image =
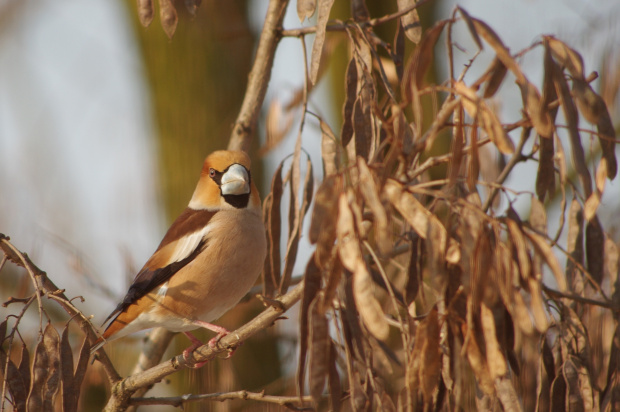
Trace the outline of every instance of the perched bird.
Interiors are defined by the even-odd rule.
[[[122,337],[137,331],[160,326],[175,332],[184,332],[193,343],[183,353],[186,359],[202,342],[189,332],[200,327],[216,332],[217,336],[208,342],[213,348],[219,339],[229,333],[225,328],[209,323],[218,318],[231,308],[251,289],[262,269],[266,253],[266,236],[262,219],[260,197],[250,175],[250,158],[242,151],[216,151],[205,159],[199,181],[188,206],[174,222],[168,230],[157,249],[137,275],[124,298],[103,324],[112,319],[101,337],[95,343],[92,350],[96,350],[108,341]]]

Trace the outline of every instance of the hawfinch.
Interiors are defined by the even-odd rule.
[[[157,249],[137,275],[124,298],[103,324],[111,320],[103,334],[95,343],[93,350],[97,349],[107,342],[127,335],[137,331],[160,326],[175,332],[184,332],[193,343],[183,353],[186,358],[195,349],[203,343],[188,331],[202,327],[218,333],[208,344],[213,347],[228,332],[225,328],[209,323],[218,318],[235,305],[251,289],[262,269],[266,253],[266,237],[262,219],[260,197],[250,175],[250,159],[245,153],[237,151],[217,151],[206,157],[197,186],[188,206],[170,227]]]

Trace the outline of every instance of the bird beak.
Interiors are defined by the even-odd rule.
[[[221,193],[224,195],[239,195],[248,194],[250,191],[249,176],[247,170],[241,165],[233,163],[223,175],[221,179]]]

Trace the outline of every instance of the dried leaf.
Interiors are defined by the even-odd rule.
[[[606,109],[605,111],[597,123],[598,137],[601,148],[602,156],[607,160],[607,177],[611,180],[615,179],[617,172],[617,162],[615,150],[615,130],[609,113]]]
[[[603,157],[598,165],[596,173],[595,182],[596,187],[592,194],[588,198],[585,204],[584,209],[584,217],[588,222],[595,216],[600,203],[603,191],[604,191],[605,183],[607,176],[607,160]]]
[[[335,412],[339,412],[342,407],[342,389],[340,379],[337,368],[337,362],[338,356],[335,344],[330,341],[330,352],[329,365],[328,378],[330,397],[331,410]]]
[[[425,31],[422,40],[417,46],[405,69],[404,80],[402,84],[402,95],[407,97],[410,102],[412,98],[411,88],[420,89],[422,86],[424,77],[434,59],[433,55],[433,51],[447,21],[443,20],[438,22],[431,28]]]
[[[457,5],[457,9],[465,22],[468,29],[471,35],[479,50],[483,50],[483,46],[481,41],[476,30],[471,17],[470,17],[469,13],[465,11],[462,7],[458,6]]]
[[[341,133],[341,143],[343,147],[347,146],[353,135],[353,112],[357,97],[357,89],[358,77],[357,66],[355,56],[353,56],[349,62],[347,68],[345,83],[345,100],[343,108],[343,123]]]
[[[510,234],[510,241],[515,249],[517,256],[519,267],[519,272],[524,280],[529,278],[532,273],[531,263],[524,235],[518,223],[511,219],[506,219],[506,223]]]
[[[566,382],[564,378],[563,374],[559,373],[553,381],[551,387],[551,396],[550,411],[557,412],[566,412],[566,399],[567,391]]]
[[[567,287],[566,283],[566,279],[558,261],[550,246],[543,237],[531,231],[527,230],[524,233],[530,240],[532,244],[537,250],[538,252],[544,259],[554,275],[560,291],[565,291]]]
[[[332,247],[336,238],[336,222],[338,213],[337,204],[338,195],[341,190],[341,178],[335,175],[326,177],[317,191],[310,224],[309,237],[310,242],[317,245],[316,254],[319,267],[323,267],[325,263],[331,258]]]
[[[539,155],[538,170],[536,178],[536,193],[540,201],[544,201],[545,197],[548,193],[550,198],[555,191],[555,182],[554,153],[554,142],[553,138],[547,138],[541,137],[539,140]]]
[[[518,84],[522,85],[528,83],[518,64],[511,55],[508,48],[503,43],[497,34],[484,22],[475,18],[471,18],[471,20],[477,33],[481,35],[485,40],[495,51],[498,59],[515,75]]]
[[[494,392],[494,386],[484,355],[479,346],[475,337],[475,333],[472,329],[472,334],[464,344],[466,344],[466,354],[467,358],[476,378],[478,385],[482,391],[488,395],[492,395]],[[467,324],[461,326],[463,335],[467,337]]]
[[[148,27],[151,23],[154,15],[153,8],[152,0],[137,0],[137,8],[139,20],[144,27]]]
[[[318,11],[317,28],[312,50],[311,57],[310,78],[312,85],[316,84],[318,78],[320,62],[323,52],[324,40],[325,42],[326,27],[334,0],[319,0]],[[300,14],[300,20],[303,20],[301,16]]]
[[[28,387],[24,378],[20,371],[22,364],[19,369],[12,360],[7,355],[1,347],[0,349],[0,366],[2,369],[2,373],[3,383],[6,382],[10,394],[13,401],[14,410],[17,412],[27,412],[26,404],[28,392]],[[22,358],[24,355],[24,351],[28,352],[25,346],[22,349]]]
[[[355,229],[353,213],[349,204],[347,193],[341,193],[339,200],[339,212],[337,224],[338,249],[341,262],[343,263],[344,267],[353,272],[353,277],[352,286],[356,307],[365,325],[368,329],[377,339],[382,340],[386,339],[389,331],[389,328],[380,305],[374,295],[372,288],[372,281],[365,262],[363,259],[359,241]]]
[[[407,274],[407,281],[405,289],[405,299],[408,306],[414,303],[417,297],[421,282],[421,258],[424,254],[419,252],[421,247],[422,249],[424,244],[419,236],[415,236],[412,240],[411,245],[411,251]]]
[[[422,34],[422,29],[417,9],[413,9],[401,17],[401,23],[404,30],[405,34],[413,43],[418,44],[421,38]],[[417,0],[397,0],[398,10],[401,11],[408,9],[412,7],[416,4]]]
[[[171,0],[159,0],[160,12],[160,18],[162,27],[169,39],[172,39],[178,23],[178,18],[176,10]]]
[[[501,60],[495,57],[491,65],[487,71],[489,75],[488,79],[485,86],[483,93],[483,98],[490,98],[494,96],[503,82],[507,72],[507,67],[503,64]]]
[[[323,167],[324,177],[332,175],[338,172],[340,160],[340,148],[333,132],[327,123],[319,118],[322,135],[321,148],[321,154],[323,162]]]
[[[512,154],[514,151],[514,145],[512,141],[507,135],[502,126],[496,114],[488,107],[484,101],[479,98],[474,90],[466,85],[462,82],[455,83],[455,91],[462,96],[462,103],[463,107],[470,117],[480,119],[486,132],[502,154]]]
[[[310,394],[318,406],[322,397],[323,390],[325,386],[325,382],[329,372],[329,362],[331,341],[329,335],[328,321],[326,315],[319,310],[319,299],[315,298],[311,304],[309,309],[310,315],[310,344],[309,348],[310,352],[309,361],[309,378]]]
[[[297,0],[297,13],[301,24],[306,18],[309,19],[313,16],[316,8],[316,0]]]
[[[68,412],[73,411],[77,411],[81,382],[74,380],[74,366],[72,349],[69,341],[68,332],[69,327],[67,324],[62,333],[60,343],[60,368],[62,385],[63,411]]]
[[[503,376],[507,373],[507,365],[498,341],[497,340],[495,322],[493,312],[484,303],[480,303],[480,314],[482,330],[485,342],[487,366],[492,380],[494,380]]]
[[[593,280],[600,286],[603,279],[604,271],[604,243],[605,237],[599,218],[595,216],[586,224],[585,239],[586,255],[588,264],[587,268]]]
[[[277,147],[288,134],[293,124],[294,118],[292,110],[284,109],[281,102],[276,98],[274,98],[269,106],[266,117],[266,141],[259,151],[260,157],[265,155],[274,148]]]
[[[392,57],[396,71],[397,76],[399,84],[403,78],[404,66],[405,44],[405,39],[404,30],[401,23],[400,19],[397,25],[394,39],[394,43],[392,51]]]
[[[314,190],[313,185],[314,184],[312,163],[309,157],[307,158],[306,169],[306,174],[304,180],[302,198],[300,203],[298,199],[300,165],[295,161],[296,157],[295,155],[291,169],[293,177],[290,182],[291,197],[289,217],[289,237],[285,259],[285,265],[279,287],[280,294],[286,293],[290,284],[292,273],[296,259],[300,236],[304,219],[312,199],[312,195]],[[300,139],[296,148],[296,152],[301,151]]]
[[[37,345],[35,352],[34,361],[32,367],[32,384],[28,400],[28,410],[37,410],[49,411],[53,410],[53,402],[54,396],[58,389],[60,381],[60,373],[59,366],[60,362],[59,351],[59,337],[57,332],[53,326],[48,323]]]
[[[284,163],[283,160],[279,165],[274,174],[272,179],[270,195],[271,197],[269,208],[265,208],[265,213],[267,213],[267,237],[268,251],[264,269],[264,294],[271,297],[277,289],[280,283],[281,273],[281,255],[280,250],[281,228],[281,201],[283,193],[283,184],[282,171]]]
[[[359,174],[359,189],[366,204],[372,213],[374,218],[374,231],[376,244],[383,255],[387,255],[391,251],[392,247],[391,241],[389,237],[388,226],[388,219],[386,211],[379,197],[379,190],[370,171],[363,158],[358,156],[357,163]]]
[[[555,63],[551,63],[553,70],[553,78],[557,93],[559,97],[567,124],[568,133],[570,138],[572,154],[572,158],[575,169],[579,175],[583,185],[585,194],[589,197],[592,192],[592,188],[591,177],[586,165],[585,154],[581,142],[578,126],[578,116],[576,108],[571,96],[568,86],[561,70]]]
[[[315,262],[314,253],[307,264],[303,280],[304,285],[299,312],[300,319],[299,323],[300,327],[300,333],[299,340],[300,344],[299,355],[299,361],[297,375],[297,388],[299,394],[303,394],[303,390],[305,378],[305,373],[306,357],[308,346],[309,333],[311,310],[311,304],[316,298],[320,289],[321,281],[321,273]]]
[[[584,78],[583,61],[580,55],[574,50],[561,41],[551,36],[544,36],[545,46],[549,48],[557,61],[570,72],[572,77],[577,78]]]
[[[526,80],[524,83],[520,84],[521,93],[524,106],[537,133],[541,136],[545,136],[549,137],[552,135],[554,128],[548,109],[542,99],[539,92],[535,86]]]
[[[449,188],[454,186],[461,175],[461,166],[464,155],[463,150],[465,142],[464,129],[463,125],[464,115],[462,105],[454,112],[453,120],[454,124],[453,131],[453,137],[451,146],[452,160],[448,165]]]
[[[409,391],[419,391],[424,396],[425,402],[431,401],[434,393],[438,385],[442,367],[441,361],[440,340],[440,330],[437,307],[433,307],[426,318],[420,323],[416,331],[413,350],[409,357],[409,364],[406,371],[407,387]]]

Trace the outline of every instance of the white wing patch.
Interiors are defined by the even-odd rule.
[[[186,258],[195,251],[201,241],[207,234],[210,230],[210,224],[200,230],[193,233],[185,236],[177,240],[174,252],[172,254],[167,264],[170,264],[175,262],[180,261]]]

